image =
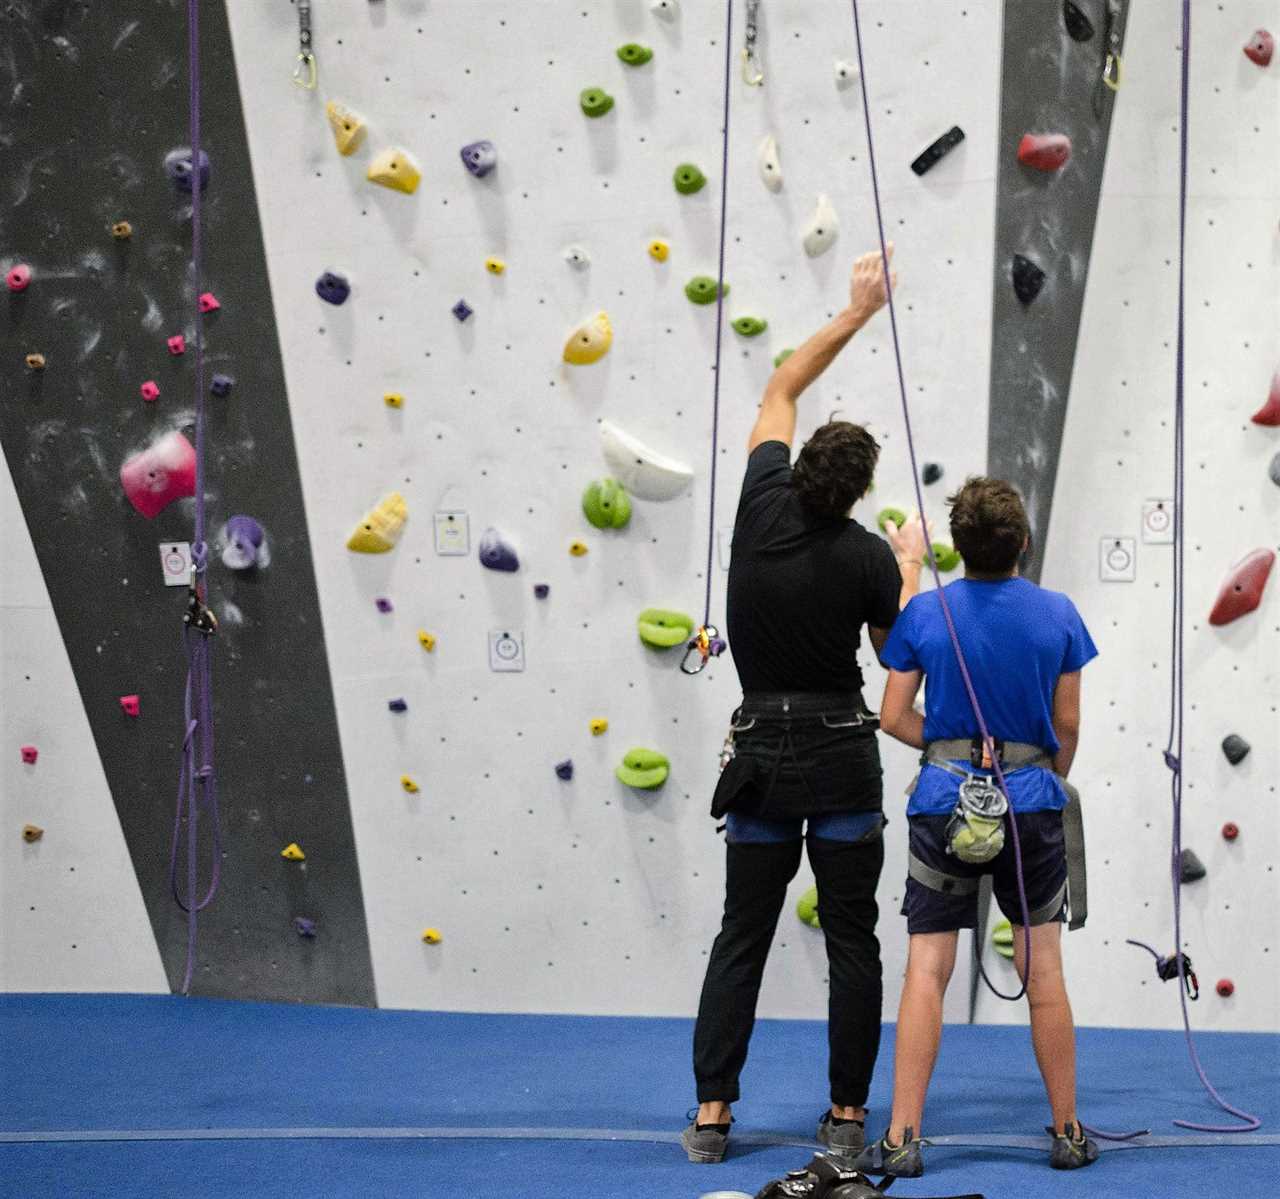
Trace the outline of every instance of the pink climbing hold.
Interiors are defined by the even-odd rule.
[[[10,292],[20,292],[26,289],[30,283],[32,274],[30,266],[24,264],[17,264],[6,273],[6,284]]]
[[[198,300],[198,305],[201,313],[209,313],[217,310],[221,307],[220,303],[214,295],[210,292],[200,293]]]
[[[1236,565],[1222,586],[1209,618],[1210,624],[1216,626],[1225,625],[1255,610],[1260,604],[1264,590],[1274,564],[1275,554],[1271,549],[1263,548],[1252,552]]]
[[[181,432],[173,431],[159,439],[146,449],[127,459],[120,469],[121,484],[130,502],[139,513],[149,519],[154,517],[174,500],[192,497],[195,493],[196,456],[194,448]]]
[[[38,748],[31,745],[25,745],[20,748],[21,759],[24,764],[33,765],[37,762],[38,756]]]
[[[126,715],[132,718],[137,718],[140,714],[140,697],[136,694],[120,696],[119,701],[121,708]]]
[[[166,343],[170,354],[175,356],[184,354],[186,346],[185,337],[181,334],[177,334],[168,338]]]
[[[153,402],[159,398],[160,390],[157,383],[151,379],[143,383],[140,387],[140,394],[144,401]]]
[[[1274,42],[1272,34],[1267,29],[1257,29],[1243,48],[1244,53],[1252,62],[1264,68],[1269,65],[1273,56]]]
[[[1252,422],[1259,425],[1271,427],[1280,426],[1280,370],[1277,370],[1272,379],[1269,393],[1266,401],[1263,405],[1251,418]]]
[[[1018,160],[1025,165],[1046,172],[1056,171],[1064,165],[1071,156],[1072,144],[1070,137],[1064,134],[1039,134],[1025,133],[1022,138],[1018,148]]]

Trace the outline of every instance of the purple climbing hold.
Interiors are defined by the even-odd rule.
[[[451,309],[452,313],[459,322],[464,322],[473,314],[473,310],[464,299],[460,299]]]
[[[402,698],[394,698],[387,703],[390,711],[398,713],[405,713],[408,709],[407,701]]]
[[[210,390],[213,395],[220,398],[228,395],[234,385],[234,378],[224,373],[214,373],[210,385]]]
[[[189,194],[193,191],[192,177],[193,173],[192,151],[189,147],[183,146],[170,151],[164,159],[164,171],[178,191]],[[199,156],[199,170],[200,188],[202,192],[206,189],[210,176],[210,164],[208,154],[202,149]]]
[[[315,938],[317,930],[315,921],[309,918],[301,916],[296,916],[293,921],[293,926],[300,937],[307,938]]]
[[[393,610],[393,606],[392,602],[389,598],[380,596],[375,599],[375,605],[378,611],[384,614],[389,613]]]
[[[574,770],[574,766],[571,759],[567,759],[556,764],[555,771],[557,777],[564,781],[568,781],[573,778]]]
[[[497,164],[497,155],[495,146],[489,140],[481,140],[465,145],[460,152],[461,158],[468,171],[477,177],[483,177],[492,171]]]
[[[519,570],[519,561],[515,550],[501,536],[496,529],[490,528],[485,531],[479,543],[478,553],[481,564],[491,570],[507,572],[513,572]]]
[[[222,563],[228,568],[234,570],[244,570],[260,564],[263,556],[264,531],[260,523],[251,516],[240,514],[229,517],[224,528],[226,546],[222,553]]]
[[[316,280],[315,289],[318,296],[323,300],[336,306],[344,303],[350,294],[350,285],[347,279],[343,276],[334,272],[326,271]]]
[[[550,590],[549,584],[544,583],[539,583],[534,585],[534,597],[540,600],[548,598]]]

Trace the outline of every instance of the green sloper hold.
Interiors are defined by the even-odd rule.
[[[753,316],[741,316],[731,321],[733,329],[740,335],[746,337],[755,337],[767,330],[767,323],[764,319]]]
[[[695,627],[691,617],[680,612],[650,608],[641,612],[637,619],[637,629],[641,640],[651,647],[665,649],[685,644],[693,635]]]
[[[1014,958],[1014,937],[1010,921],[1002,920],[992,930],[991,939],[996,952],[1006,958]]]
[[[586,116],[594,118],[602,117],[610,111],[614,105],[614,98],[601,88],[591,87],[583,90],[580,94],[580,105],[583,112]]]
[[[906,514],[901,510],[893,507],[886,507],[880,511],[877,517],[878,526],[882,532],[886,531],[886,526],[889,521],[893,522],[897,528],[901,529],[905,524],[907,520]]]
[[[669,760],[662,754],[656,751],[644,748],[632,748],[625,756],[622,762],[615,770],[616,777],[626,785],[638,789],[651,790],[662,786],[669,774]]]
[[[605,478],[591,482],[584,491],[582,498],[583,512],[590,523],[598,529],[623,528],[629,523],[632,511],[630,498],[622,484],[611,478]]]
[[[795,351],[790,347],[779,352],[773,359],[773,364],[776,368],[782,365]]]
[[[646,64],[653,58],[653,52],[651,48],[635,43],[628,43],[619,47],[616,52],[619,59],[629,66],[640,66]]]
[[[802,894],[796,903],[796,914],[801,921],[810,927],[816,929],[821,929],[818,913],[818,891],[816,885]]]
[[[952,547],[943,543],[933,543],[932,548],[934,557],[939,570],[944,573],[951,572],[959,566],[962,560],[960,553]],[[927,558],[923,561],[927,566]]]
[[[714,303],[717,297],[717,280],[709,276],[699,275],[691,279],[685,286],[685,294],[690,301],[696,304],[703,305]],[[727,296],[731,287],[725,282],[722,289],[722,295]]]
[[[707,181],[706,176],[696,165],[688,163],[682,163],[675,169],[673,180],[675,188],[680,194],[687,195],[695,194],[703,188]]]

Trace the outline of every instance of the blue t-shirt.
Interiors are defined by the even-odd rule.
[[[1060,746],[1052,725],[1053,694],[1060,674],[1077,672],[1098,652],[1075,606],[1067,596],[1041,588],[1026,579],[1014,578],[996,581],[960,580],[946,586],[945,593],[978,699],[991,735],[1006,741],[1030,743],[1055,754]],[[980,734],[936,591],[916,595],[894,625],[881,657],[885,666],[901,672],[923,671],[925,678],[925,740],[970,739]],[[1052,772],[1034,767],[1007,776],[1014,811],[1056,810],[1065,806],[1066,796]],[[946,813],[954,808],[961,779],[938,767],[926,766],[908,804],[908,815]]]

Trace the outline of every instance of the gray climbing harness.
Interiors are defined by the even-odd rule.
[[[745,41],[743,53],[743,80],[747,85],[755,87],[761,86],[764,81],[762,64],[757,52],[758,29],[757,18],[759,7],[759,0],[747,0],[746,7]]]

